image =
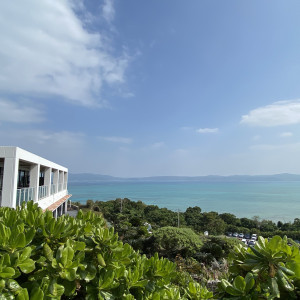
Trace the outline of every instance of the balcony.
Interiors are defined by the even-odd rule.
[[[19,189],[17,189],[16,200],[16,206],[20,206],[23,202],[27,203],[28,201],[33,200],[33,202],[36,198],[35,195],[36,189],[38,193],[37,201],[38,199],[39,203],[40,201],[42,206],[46,206],[48,204],[52,203],[57,200],[57,198],[65,196],[67,192],[67,185],[66,183],[64,184],[57,184],[59,185],[52,184],[49,186],[39,186],[37,190],[36,187],[31,187]],[[1,204],[1,190],[0,192],[0,206]]]
[[[20,206],[23,202],[27,202],[26,203],[31,200],[34,200],[35,193],[35,189],[34,187],[31,187],[27,188],[17,189],[16,202],[16,206]]]
[[[39,186],[38,198],[39,200],[44,198],[47,197],[48,197],[48,186]]]
[[[56,185],[55,184],[51,184],[51,195],[55,194],[57,190],[56,187]]]

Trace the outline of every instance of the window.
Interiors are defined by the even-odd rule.
[[[39,182],[39,186],[43,186],[44,184],[44,179],[45,175],[44,171],[40,171]]]
[[[23,170],[19,170],[18,175],[18,188],[24,188],[29,187],[30,178],[29,173],[29,171]]]

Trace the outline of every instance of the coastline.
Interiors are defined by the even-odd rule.
[[[104,201],[113,200],[117,198],[128,198],[134,201],[140,200],[149,205],[156,205],[160,207],[165,207],[175,211],[180,210],[182,213],[188,207],[200,206],[203,212],[215,211],[219,213],[231,213],[239,217],[244,217],[251,218],[257,215],[262,219],[287,222],[292,221],[299,216],[295,213],[300,210],[300,183],[296,181],[262,182],[192,182],[188,181],[172,182],[113,182],[91,182],[77,183],[71,182],[69,185],[69,191],[73,194],[72,201],[86,202],[87,199]]]

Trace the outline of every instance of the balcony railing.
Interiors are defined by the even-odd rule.
[[[59,183],[58,185],[52,184],[51,187],[51,194],[54,194],[63,190],[66,190],[67,188],[67,183]]]
[[[48,196],[48,186],[39,186],[39,191],[38,196],[39,200]]]
[[[51,195],[55,194],[57,192],[57,188],[55,187],[58,187],[54,184],[51,184]]]
[[[50,191],[51,195],[55,194],[63,190],[66,190],[67,186],[66,182],[65,184],[61,183],[57,185],[51,183],[51,186],[39,186],[38,189],[38,200],[40,200],[49,196],[50,196],[48,192],[50,187]],[[27,188],[17,189],[16,204],[18,206],[19,206],[24,202],[28,203],[27,202],[35,199],[35,187],[31,187]],[[1,207],[2,192],[0,189],[0,205]],[[58,186],[58,191],[57,189]]]
[[[16,205],[19,206],[24,202],[26,202],[26,203],[31,200],[35,200],[34,199],[35,188],[34,187],[31,187],[27,188],[17,189],[16,201]]]

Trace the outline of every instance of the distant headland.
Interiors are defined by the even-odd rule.
[[[272,182],[277,181],[300,181],[300,174],[293,174],[285,173],[270,175],[239,175],[221,176],[217,175],[199,176],[162,176],[140,177],[125,178],[123,177],[116,177],[108,175],[95,174],[89,173],[69,173],[69,183],[87,182],[91,183],[104,182],[178,182],[188,181],[193,182],[247,182],[268,181]]]

